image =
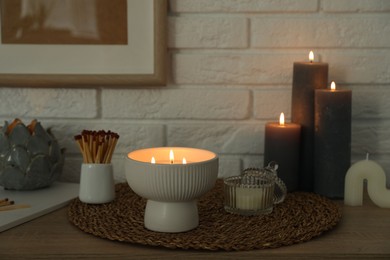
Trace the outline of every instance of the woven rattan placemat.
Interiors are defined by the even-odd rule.
[[[254,216],[248,217],[235,215],[225,212],[223,208],[223,180],[218,180],[214,189],[201,198],[198,203],[199,215],[199,225],[196,229],[182,233],[162,233],[150,231],[144,228],[143,221],[146,200],[135,194],[129,187],[127,183],[116,184],[116,199],[111,203],[99,205],[91,205],[85,204],[76,199],[72,201],[68,209],[68,217],[70,222],[85,232],[106,239],[153,246],[160,246],[170,248],[214,250],[246,250],[274,248],[307,241],[334,227],[341,218],[341,209],[337,204],[330,200],[315,194],[300,192],[289,193],[283,203],[276,206],[271,214],[263,216]]]

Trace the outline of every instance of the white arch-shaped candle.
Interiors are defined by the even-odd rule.
[[[352,206],[361,206],[363,203],[363,185],[365,178],[367,181],[367,186],[368,194],[371,200],[378,206],[384,208],[390,208],[390,191],[386,187],[386,175],[383,169],[380,165],[373,161],[368,159],[368,154],[367,158],[352,165],[349,169],[346,174],[345,181],[345,185],[344,204]]]

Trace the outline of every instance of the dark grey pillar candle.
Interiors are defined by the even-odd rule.
[[[314,189],[315,193],[326,196],[330,198],[344,198],[344,193],[345,175],[350,166],[351,152],[351,110],[352,92],[349,90],[316,90],[315,95],[315,164]]]
[[[264,166],[267,166],[270,162],[275,161],[278,165],[278,177],[280,177],[287,186],[288,191],[294,191],[298,189],[299,154],[301,126],[297,124],[287,123],[283,125],[279,123],[266,123],[265,134],[264,161]]]
[[[313,191],[314,182],[313,178],[314,168],[314,89],[325,89],[328,81],[328,63],[310,62],[295,62],[293,68],[293,78],[292,99],[291,122],[301,125],[301,135],[299,177],[299,189],[305,191]]]

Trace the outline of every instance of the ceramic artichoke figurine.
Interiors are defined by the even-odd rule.
[[[28,126],[24,125],[21,120],[16,119],[10,124],[6,121],[4,125],[0,130],[0,185],[6,189],[15,190],[31,190],[46,187],[52,184],[61,174],[64,161],[64,152],[59,146],[58,142],[51,133],[49,129],[47,132],[35,118]]]

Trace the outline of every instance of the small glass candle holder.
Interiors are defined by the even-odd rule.
[[[268,166],[263,169],[256,169],[254,168],[246,169],[241,176],[235,176],[229,177],[224,180],[224,207],[227,212],[237,214],[249,216],[253,215],[270,214],[273,210],[273,206],[284,201],[287,192],[287,188],[281,179],[277,177],[276,170]]]

